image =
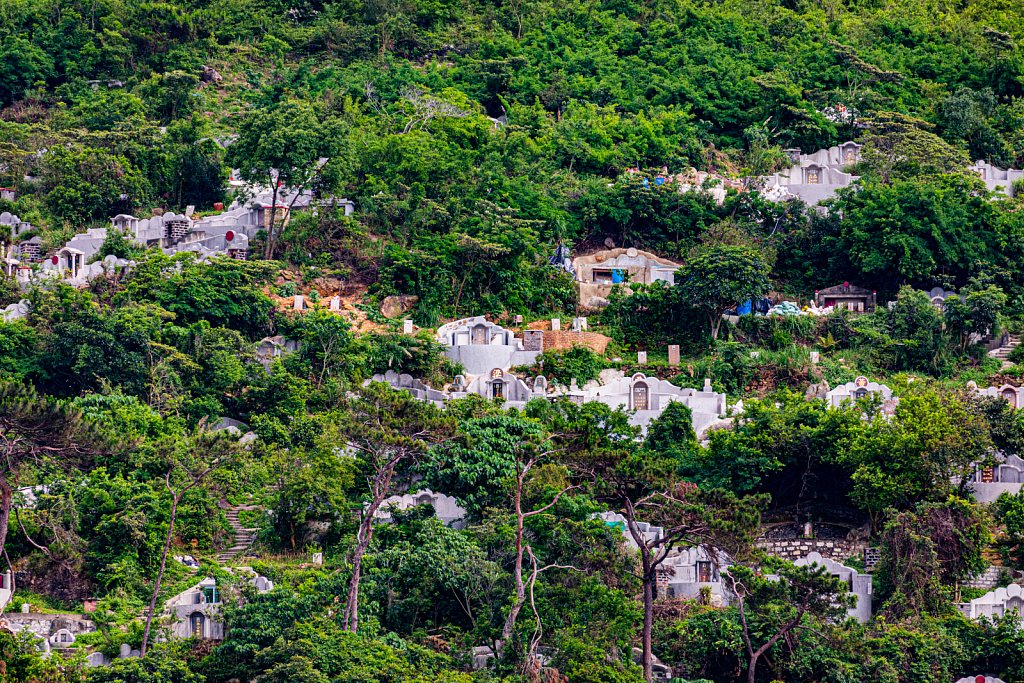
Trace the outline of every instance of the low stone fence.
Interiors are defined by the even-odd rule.
[[[1000,580],[1006,570],[1000,567],[990,566],[971,580],[963,582],[962,586],[967,587],[987,590],[995,588],[1000,585]]]
[[[36,636],[47,638],[63,628],[75,635],[95,631],[95,623],[78,615],[70,614],[14,613],[9,612],[0,617],[0,626],[14,632],[29,630]]]
[[[607,336],[594,332],[563,330],[556,331],[544,330],[543,335],[543,351],[567,350],[575,346],[583,346],[598,354],[603,354],[610,340]]]
[[[839,562],[844,563],[851,557],[862,557],[867,543],[861,541],[806,539],[774,540],[759,539],[756,543],[758,547],[765,550],[770,554],[791,561],[806,557],[811,552],[817,552],[823,557]]]

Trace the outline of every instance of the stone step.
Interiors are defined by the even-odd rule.
[[[233,533],[233,545],[226,550],[217,555],[218,562],[223,563],[229,562],[249,548],[255,539],[259,528],[244,527],[239,519],[241,511],[259,509],[258,506],[240,505],[241,506],[224,507],[224,513]]]

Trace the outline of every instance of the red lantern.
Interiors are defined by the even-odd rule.
[[[54,266],[59,264],[59,256],[55,255],[51,257],[51,262]]]
[[[230,242],[234,241],[235,235],[234,231],[230,230],[229,230],[225,233],[225,237],[226,241]]]

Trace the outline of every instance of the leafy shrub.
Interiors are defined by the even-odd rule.
[[[579,384],[598,379],[600,372],[610,366],[606,360],[586,347],[575,346],[567,350],[563,351],[544,352],[538,357],[537,364],[550,379],[568,385],[572,379],[576,379]]]

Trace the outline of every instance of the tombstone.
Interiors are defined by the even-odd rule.
[[[705,378],[703,388],[703,392],[708,393],[713,393],[712,383],[710,378]]]
[[[1014,408],[1018,408],[1018,389],[1009,385],[1005,385],[1000,388],[1000,396],[1010,404]]]
[[[649,387],[646,381],[641,380],[633,383],[631,390],[631,409],[639,411],[644,411],[650,409],[650,396]]]
[[[312,554],[312,564],[316,566],[323,566],[323,552],[317,552]]]
[[[472,666],[473,670],[479,670],[487,668],[490,661],[495,659],[495,654],[492,648],[488,646],[478,646],[472,648]]]
[[[107,665],[106,656],[101,652],[93,652],[86,657],[85,661],[87,667],[93,668]]]
[[[551,321],[551,327],[552,331],[560,331],[561,327],[559,318],[552,318]]]
[[[677,367],[680,365],[680,345],[668,345],[668,362],[670,366]]]
[[[524,351],[543,351],[543,330],[525,330],[523,333]]]
[[[545,393],[547,388],[547,382],[546,378],[542,375],[538,375],[534,380],[533,385],[533,391],[536,393]]]
[[[340,311],[340,305],[341,301],[338,295],[332,297],[330,301],[329,308],[332,311]]]
[[[76,636],[69,630],[65,628],[60,628],[49,639],[50,643],[59,647],[67,648],[76,641]]]
[[[637,360],[638,364],[647,364],[647,351],[639,351],[637,354]]]
[[[130,644],[126,643],[121,643],[119,651],[119,658],[124,659],[128,659],[131,655],[132,649]]]
[[[877,547],[868,547],[864,549],[864,561],[865,569],[870,572],[880,563],[880,549]]]
[[[572,328],[574,332],[583,332],[587,331],[587,319],[584,317],[574,317],[572,323]]]
[[[805,393],[805,400],[814,400],[818,399],[822,400],[826,400],[828,393],[831,389],[827,381],[824,381],[820,383],[811,383]]]
[[[408,335],[409,334],[413,334],[414,328],[413,324],[413,320],[409,319],[405,319],[403,323],[403,333]]]
[[[820,357],[820,353],[816,351],[812,351],[810,354],[810,362],[813,364],[818,364]]]
[[[514,320],[516,325],[522,325],[523,321],[523,317],[521,314],[517,314]]]
[[[31,607],[30,603],[26,602],[23,602],[21,608],[21,612],[22,614],[26,614],[30,613],[30,607]]]
[[[751,351],[750,354],[751,359],[759,359],[760,355],[760,351]]]
[[[294,302],[293,306],[294,310],[302,310],[304,307],[304,297],[301,295],[295,295]]]
[[[456,375],[452,384],[452,391],[459,392],[465,391],[466,387],[465,378],[462,374]]]

